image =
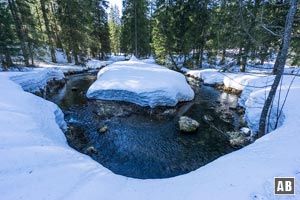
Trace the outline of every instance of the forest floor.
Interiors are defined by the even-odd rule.
[[[61,79],[64,75],[59,71],[47,70],[31,70],[27,72],[0,72],[0,79],[0,167],[0,187],[1,199],[9,200],[22,199],[129,199],[211,199],[274,199],[274,177],[296,177],[296,194],[291,196],[283,196],[279,199],[300,199],[300,156],[299,152],[300,136],[299,132],[300,116],[299,100],[300,96],[300,78],[292,75],[285,75],[282,82],[280,97],[278,96],[271,119],[270,125],[273,126],[277,110],[276,106],[280,108],[285,99],[285,94],[290,91],[284,105],[279,127],[253,143],[239,150],[223,156],[201,168],[187,174],[167,179],[151,179],[143,180],[124,177],[113,173],[86,155],[80,153],[69,147],[63,132],[66,128],[63,114],[58,106],[30,93],[36,89],[45,87],[47,77]],[[242,91],[239,103],[246,108],[245,118],[250,128],[255,132],[263,103],[270,87],[265,87],[274,77],[270,75],[259,75],[251,73],[244,74],[236,73],[221,73],[216,70],[208,69],[200,71],[192,71],[188,72],[200,77],[205,83],[210,84],[217,82]],[[289,87],[292,80],[293,84]]]

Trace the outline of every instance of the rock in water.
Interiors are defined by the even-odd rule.
[[[79,89],[77,87],[73,87],[72,86],[71,91],[77,91]]]
[[[106,126],[104,126],[100,128],[99,131],[101,133],[106,133],[108,129],[108,127]]]
[[[180,131],[187,132],[193,132],[197,130],[200,124],[197,121],[185,116],[181,116],[183,117],[180,117],[179,124]]]
[[[212,116],[208,115],[204,115],[203,117],[205,121],[210,122],[214,120]]]
[[[88,155],[98,152],[96,150],[93,146],[91,146],[86,149],[88,150],[86,150]]]

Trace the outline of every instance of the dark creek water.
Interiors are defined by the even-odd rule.
[[[65,114],[65,120],[68,122],[70,129],[66,134],[69,144],[80,152],[87,153],[87,148],[91,146],[95,148],[96,152],[90,154],[92,158],[115,173],[129,177],[142,178],[163,178],[170,177],[190,172],[210,162],[223,155],[236,150],[230,143],[228,137],[222,132],[238,130],[239,126],[239,116],[235,108],[237,105],[237,97],[234,95],[223,93],[211,87],[205,86],[199,87],[195,100],[192,102],[182,103],[175,108],[161,108],[153,109],[140,107],[129,103],[92,100],[86,100],[85,95],[88,88],[96,78],[96,74],[91,74],[76,75],[70,76],[66,85],[59,93],[47,98],[59,105]],[[181,133],[178,126],[178,118],[183,115],[190,117],[200,122],[200,127],[197,132],[191,134]],[[98,129],[105,126],[107,127],[107,133],[100,133]],[[207,116],[213,119],[211,122],[207,122]]]

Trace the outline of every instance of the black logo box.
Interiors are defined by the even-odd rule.
[[[277,195],[295,195],[295,177],[274,177],[274,194]]]

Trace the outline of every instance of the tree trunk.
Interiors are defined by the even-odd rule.
[[[241,65],[241,57],[242,47],[240,47],[238,52],[237,61],[237,65]]]
[[[66,50],[67,61],[68,63],[72,63],[72,60],[69,50]]]
[[[52,20],[54,23],[54,29],[52,25],[51,27],[52,31],[52,34],[54,31],[55,38],[53,39],[55,39],[54,43],[55,41],[56,47],[63,49],[61,50],[64,51],[63,44],[62,46],[62,42],[59,32],[59,30],[55,15],[54,16],[55,11],[53,6],[52,3],[49,4],[51,9],[52,14],[51,16],[53,17]]]
[[[245,72],[246,68],[247,58],[248,57],[244,54],[242,57],[240,65],[240,72]]]
[[[36,12],[37,14],[38,22],[41,34],[43,31],[42,24],[40,18],[39,11],[37,6],[35,6]],[[44,37],[42,33],[42,38],[44,41]]]
[[[29,55],[27,45],[26,47],[24,32],[22,27],[21,24],[19,17],[17,8],[15,4],[14,0],[8,0],[10,10],[14,20],[16,28],[18,39],[20,40],[21,48],[23,54],[24,60],[26,66],[29,66]]]
[[[291,0],[290,3],[290,7],[286,19],[284,32],[282,46],[281,50],[277,56],[276,61],[274,68],[275,69],[276,67],[277,71],[277,72],[266,101],[263,108],[260,119],[258,136],[260,137],[264,135],[265,134],[267,117],[270,109],[271,104],[276,94],[277,89],[283,74],[285,64],[290,44],[292,27],[297,6],[297,0]]]
[[[48,42],[50,50],[51,58],[52,62],[56,63],[57,62],[55,54],[55,50],[54,48],[52,35],[50,29],[49,22],[46,10],[45,1],[46,0],[40,0],[41,8],[43,16],[43,18],[45,23],[46,31],[48,39]]]
[[[74,57],[75,65],[79,65],[80,63],[79,64],[78,54],[74,52]]]
[[[222,53],[222,58],[220,62],[220,65],[224,65],[225,63],[226,50],[227,49],[223,48]]]
[[[262,57],[260,61],[260,65],[263,65],[265,60],[265,57]]]
[[[4,55],[0,53],[0,60],[2,64],[2,67],[3,71],[8,71],[8,68],[7,63],[4,58],[3,56]]]
[[[3,48],[5,49],[5,58],[6,64],[9,66],[7,67],[12,66],[13,66],[13,64],[10,53],[9,49],[7,47]]]
[[[171,59],[171,61],[174,66],[176,70],[179,70],[177,63],[175,61],[171,52],[169,52],[169,55]]]
[[[200,55],[199,62],[199,68],[202,68],[203,66],[203,59],[204,45],[201,45],[200,50],[199,57]]]
[[[244,72],[246,71],[246,67],[247,63],[248,55],[251,43],[250,45],[250,38],[248,38],[249,41],[247,42],[245,47],[243,51],[242,50],[241,61],[240,68],[240,72]]]
[[[134,10],[135,14],[134,12],[135,18],[134,16],[135,23],[134,21],[135,25],[134,23],[135,31],[135,56],[138,57],[139,57],[138,48],[138,39],[137,24],[137,16],[138,18],[137,13],[137,3],[138,2],[134,1]]]
[[[29,42],[28,45],[29,50],[29,54],[31,61],[31,65],[34,66],[34,50],[31,42]]]

